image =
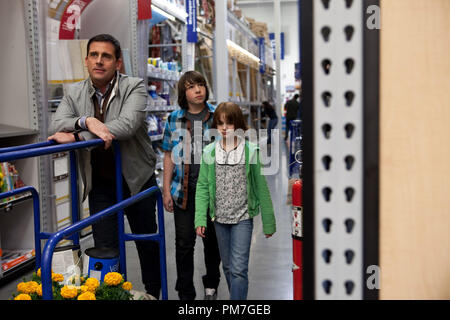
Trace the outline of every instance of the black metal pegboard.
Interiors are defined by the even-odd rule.
[[[367,287],[366,281],[369,276],[366,272],[368,266],[378,265],[378,133],[378,82],[379,30],[366,28],[367,8],[374,5],[379,6],[379,1],[366,0],[359,3],[361,7],[358,11],[362,18],[359,25],[343,24],[338,28],[329,23],[332,18],[315,30],[314,5],[320,5],[326,10],[340,7],[350,9],[357,2],[348,0],[300,0],[299,5],[300,25],[303,102],[305,106],[315,106],[311,108],[305,108],[303,113],[304,133],[303,199],[304,203],[304,251],[303,255],[304,269],[304,299],[326,298],[343,299],[378,299],[378,290]],[[321,89],[320,94],[316,93],[317,87],[315,83],[314,67],[320,63],[322,70],[325,74],[335,71],[336,61],[331,58],[318,60],[319,55],[314,50],[314,41],[320,38],[325,43],[339,32],[343,43],[351,41],[358,35],[358,27],[361,33],[361,57],[359,61],[349,56],[344,60],[341,70],[344,76],[353,71],[357,63],[362,70],[361,88],[359,93],[348,90],[344,92],[339,108],[351,108],[356,102],[362,110],[360,124],[349,122],[343,126],[344,135],[351,138],[353,134],[360,134],[362,149],[357,158],[350,152],[342,159],[335,159],[325,152],[320,158],[314,156],[316,149],[315,139],[320,135],[326,140],[342,128],[333,126],[334,119],[321,123],[319,128],[315,112],[317,108],[336,108],[336,92]],[[323,228],[340,228],[341,234],[335,240],[345,237],[345,233],[356,228],[360,233],[359,239],[362,243],[359,252],[341,246],[337,254],[341,256],[338,265],[330,266],[331,274],[336,279],[319,278],[317,262],[318,257],[327,264],[331,264],[336,255],[331,248],[326,248],[317,239],[317,227]],[[348,200],[358,196],[362,204],[358,224],[341,214],[329,218],[321,217],[314,199],[332,197],[340,196]],[[359,165],[362,182],[358,190],[349,185],[342,190],[338,190],[338,195],[329,186],[317,187],[316,170],[328,170],[337,165],[342,166],[342,171],[350,171]],[[355,281],[345,279],[346,275],[342,271],[342,264],[358,262],[359,276]],[[338,294],[330,292],[324,294],[326,288],[333,279],[339,286],[343,286]],[[347,293],[358,289],[358,295],[352,295]],[[332,283],[331,291],[336,288],[336,283]],[[327,68],[331,62],[331,69]]]

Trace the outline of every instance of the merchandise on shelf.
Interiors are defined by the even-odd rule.
[[[167,80],[178,80],[180,72],[179,71],[179,66],[177,62],[165,62],[160,59],[162,58],[148,58],[148,64],[147,68],[148,76],[151,77]]]
[[[1,267],[3,272],[7,271],[31,259],[35,256],[35,251],[34,249],[31,249],[27,250],[3,250],[1,257]]]
[[[156,154],[157,159],[156,161],[156,165],[155,169],[158,170],[163,170],[163,168],[164,152],[161,148],[161,145],[156,145],[158,146],[154,146],[154,150]]]
[[[150,136],[161,135],[163,134],[164,127],[165,125],[165,121],[161,118],[155,115],[151,114],[150,116],[149,114],[146,120],[148,128],[148,133]]]
[[[148,105],[150,109],[159,109],[160,107],[164,107],[170,105],[170,102],[168,93],[164,94],[164,98],[157,94],[155,85],[151,85],[149,86],[149,90],[148,92],[150,97],[148,100]]]
[[[18,188],[25,186],[25,185],[19,176],[19,174],[14,165],[8,162],[0,163],[0,193],[11,191]],[[0,200],[0,203],[3,203],[23,197],[23,195],[17,195],[12,197],[11,197]]]

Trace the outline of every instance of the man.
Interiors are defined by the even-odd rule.
[[[47,139],[64,143],[101,138],[105,145],[91,150],[81,150],[78,156],[80,172],[84,186],[83,201],[89,193],[89,208],[92,215],[117,203],[116,192],[114,151],[111,145],[113,139],[119,140],[122,157],[124,199],[156,185],[154,173],[156,158],[144,121],[147,95],[142,79],[129,77],[119,73],[122,63],[120,43],[110,35],[102,34],[90,39],[87,46],[87,54],[85,61],[90,77],[71,86],[67,91],[56,111],[50,132],[55,133]],[[142,280],[148,293],[158,299],[161,287],[159,261],[159,245],[152,241],[135,241],[141,265]],[[137,234],[155,233],[157,229],[155,214],[156,196],[148,197],[125,209],[126,214],[132,233]],[[96,247],[112,248],[118,250],[118,236],[117,215],[108,217],[93,225],[93,236]]]
[[[188,71],[180,79],[178,83],[178,103],[181,109],[173,112],[169,115],[165,128],[162,148],[165,152],[164,157],[164,167],[163,190],[164,206],[167,211],[174,212],[177,276],[176,289],[181,300],[194,300],[196,296],[195,288],[193,283],[194,265],[194,251],[196,236],[194,225],[195,211],[195,197],[196,187],[200,166],[202,150],[208,141],[203,141],[203,135],[212,125],[214,108],[206,102],[209,94],[205,79],[200,73],[193,71]],[[205,291],[205,300],[215,300],[217,296],[217,290],[220,279],[220,256],[213,223],[209,220],[207,227],[206,237],[203,238],[206,273],[202,278]]]
[[[284,140],[286,141],[288,137],[290,130],[291,127],[290,122],[292,120],[299,119],[299,117],[300,103],[298,102],[299,94],[295,94],[293,98],[291,100],[287,101],[285,105],[286,115],[286,132]]]
[[[278,118],[277,114],[273,105],[272,105],[267,101],[263,101],[262,104],[265,115],[269,117],[269,121],[267,127],[267,136],[268,134],[267,145],[271,145],[272,131],[276,126],[278,122]]]

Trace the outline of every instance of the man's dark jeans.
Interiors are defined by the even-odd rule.
[[[159,299],[160,290],[161,286],[159,258],[159,247],[157,242],[151,241],[135,241],[136,245],[141,267],[142,280],[145,286],[145,290],[155,298]],[[155,213],[156,199],[156,195],[152,195],[128,207],[124,210],[133,234],[148,234],[157,232],[157,226]],[[118,249],[118,234],[117,213],[105,218],[93,225],[93,234],[95,247],[105,247]],[[116,196],[116,188],[115,184],[93,181],[93,187],[89,194],[89,206],[91,215],[107,208],[117,203]],[[142,191],[156,185],[156,180],[154,174],[145,184],[141,190]],[[130,191],[127,184],[123,178],[123,199],[130,198]]]
[[[195,288],[193,283],[194,267],[194,250],[196,238],[196,233],[194,228],[195,208],[195,189],[189,188],[186,211],[174,205],[175,236],[177,279],[175,288],[178,292],[180,300],[194,300],[196,296]],[[208,220],[205,234],[205,238],[203,238],[204,254],[206,270],[206,274],[202,278],[204,288],[213,288],[217,290],[220,279],[220,271],[219,267],[221,262],[214,225],[208,215]]]

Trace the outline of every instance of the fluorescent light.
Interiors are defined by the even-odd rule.
[[[226,41],[228,45],[239,51],[253,60],[254,60],[259,63],[260,61],[260,59],[248,51],[238,45],[232,41],[228,39]]]
[[[168,13],[160,9],[153,5],[151,5],[152,13],[153,11],[167,18],[172,21],[174,21],[176,20],[175,17]]]

